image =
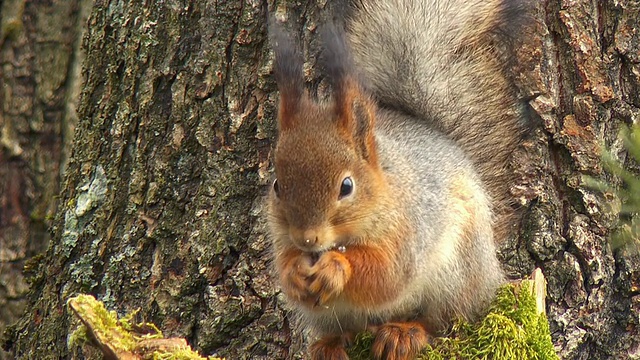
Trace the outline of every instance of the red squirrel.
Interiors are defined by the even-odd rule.
[[[428,343],[430,336],[448,327],[455,318],[474,319],[484,311],[504,278],[496,253],[496,241],[505,234],[512,220],[505,202],[508,197],[509,173],[506,165],[522,134],[523,112],[505,72],[503,35],[513,26],[522,2],[501,0],[466,1],[356,0],[345,26],[347,31],[327,30],[324,37],[323,70],[332,88],[328,101],[313,98],[305,88],[302,56],[288,35],[278,28],[271,29],[275,55],[274,72],[280,95],[278,115],[278,139],[274,153],[275,179],[268,200],[268,221],[279,282],[294,315],[315,340],[309,350],[312,359],[348,359],[345,347],[352,335],[367,328],[376,334],[371,353],[377,359],[412,359]]]

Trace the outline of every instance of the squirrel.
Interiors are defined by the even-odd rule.
[[[308,348],[312,359],[349,359],[345,349],[355,333],[366,329],[375,332],[371,352],[375,359],[413,359],[433,335],[447,329],[455,318],[475,319],[483,313],[505,277],[496,254],[496,245],[508,232],[513,219],[508,201],[512,172],[508,171],[509,158],[525,132],[524,106],[506,72],[509,40],[520,26],[525,5],[522,1],[494,0],[453,1],[377,0],[356,0],[351,6],[343,30],[330,26],[324,35],[323,69],[332,89],[328,99],[315,99],[305,88],[302,53],[283,29],[272,25],[270,30],[275,54],[274,73],[280,96],[278,110],[278,137],[274,153],[275,176],[267,201],[268,232],[273,245],[275,270],[286,300],[303,327],[317,340]]]

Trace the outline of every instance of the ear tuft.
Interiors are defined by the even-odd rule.
[[[280,130],[285,130],[294,126],[294,119],[305,94],[303,70],[303,60],[301,52],[289,35],[275,20],[271,20],[269,28],[269,38],[275,52],[274,73],[280,96],[279,113],[278,117]]]
[[[353,106],[360,94],[358,85],[354,78],[353,69],[353,62],[348,47],[344,30],[333,24],[327,24],[321,30],[321,38],[324,45],[324,48],[320,58],[320,63],[333,91],[333,96],[338,124],[345,133],[353,133],[356,127],[353,111]]]
[[[375,104],[359,83],[352,58],[348,46],[344,29],[331,24],[325,26],[322,30],[322,39],[325,47],[321,57],[321,63],[333,90],[333,96],[338,127],[348,138],[352,139],[358,151],[362,157],[372,163],[376,163],[375,139],[373,134],[376,108]]]
[[[353,61],[346,41],[346,37],[344,29],[338,27],[334,24],[327,24],[321,30],[321,37],[324,47],[320,60],[324,72],[327,76],[331,84],[335,91],[342,91],[342,87],[347,86],[347,82],[354,76],[353,65]]]

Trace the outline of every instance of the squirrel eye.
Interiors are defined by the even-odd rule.
[[[353,181],[351,177],[347,177],[343,179],[340,189],[339,199],[341,199],[349,195],[353,192],[354,185]]]
[[[273,183],[273,189],[277,197],[278,195],[279,197],[279,188],[277,179],[275,179]]]

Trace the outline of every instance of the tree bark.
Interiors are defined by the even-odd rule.
[[[275,132],[276,99],[266,27],[269,11],[285,18],[300,37],[310,69],[317,54],[317,27],[332,9],[323,2],[194,1],[132,2],[97,0],[87,27],[84,83],[74,144],[55,218],[51,244],[45,256],[28,270],[32,281],[28,310],[7,333],[6,345],[17,358],[56,359],[74,357],[100,358],[75,347],[68,349],[66,340],[73,326],[64,301],[78,293],[92,293],[121,315],[139,307],[144,320],[154,322],[169,336],[184,337],[203,354],[215,354],[232,359],[293,358],[303,352],[303,340],[285,311],[270,269],[269,244],[263,235],[262,200],[269,177],[269,163]],[[499,253],[510,276],[526,276],[538,265],[548,279],[548,312],[553,338],[560,356],[567,359],[636,358],[640,355],[638,319],[640,315],[640,256],[629,248],[613,248],[608,240],[617,223],[619,210],[617,195],[590,190],[582,181],[583,173],[619,182],[604,171],[599,158],[599,144],[606,144],[631,170],[639,167],[627,159],[616,134],[623,124],[638,123],[640,103],[638,92],[640,71],[639,6],[631,1],[552,0],[535,2],[533,17],[537,20],[528,43],[517,52],[513,70],[523,96],[530,99],[531,115],[540,122],[513,158],[521,181],[513,186],[514,198],[526,208],[524,219]],[[318,74],[309,69],[306,75],[314,88],[320,83]]]
[[[141,307],[141,315],[159,325],[168,336],[184,336],[204,353],[219,353],[233,358],[240,354],[250,357],[283,358],[293,347],[287,320],[277,301],[275,284],[268,276],[268,247],[256,215],[260,207],[261,186],[267,182],[270,139],[274,137],[275,89],[270,77],[270,61],[266,37],[266,4],[261,2],[187,2],[177,1],[141,3],[97,1],[89,21],[86,39],[86,68],[75,141],[53,230],[54,237],[44,261],[30,271],[32,286],[29,311],[9,332],[8,343],[17,358],[61,359],[75,355],[65,345],[70,323],[64,301],[79,292],[98,294],[108,307],[123,313]]]
[[[625,125],[638,124],[640,103],[638,95],[640,48],[640,7],[633,1],[560,1],[536,2],[539,23],[530,48],[524,48],[519,62],[522,72],[520,85],[526,95],[536,97],[530,103],[535,115],[541,119],[541,126],[525,144],[522,155],[515,160],[520,166],[523,183],[514,188],[514,194],[529,208],[523,220],[519,239],[504,253],[508,266],[519,270],[535,264],[542,268],[548,280],[548,312],[553,340],[562,359],[630,359],[640,357],[640,337],[638,325],[640,310],[640,261],[637,250],[632,247],[613,248],[610,237],[618,223],[621,199],[612,193],[602,193],[589,188],[583,180],[582,175],[594,176],[619,185],[619,181],[604,171],[600,155],[603,144],[630,169],[638,170],[638,165],[626,156],[617,132]]]
[[[84,0],[57,2],[27,2],[23,0],[1,1],[0,20],[0,61],[2,65],[0,72],[0,100],[2,107],[0,114],[0,334],[10,324],[16,321],[24,310],[28,286],[21,272],[26,260],[45,250],[49,240],[48,228],[55,213],[62,169],[69,151],[76,119],[75,107],[80,90],[80,40],[91,2]],[[5,357],[0,350],[0,359]]]

